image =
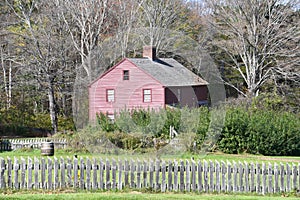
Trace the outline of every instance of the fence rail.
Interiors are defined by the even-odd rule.
[[[65,139],[44,138],[27,138],[25,139],[4,139],[0,140],[0,151],[7,151],[19,149],[24,148],[41,148],[41,145],[43,142],[50,141],[54,143],[54,147],[57,148],[66,148],[67,146],[67,140]]]
[[[49,158],[39,158],[16,159],[12,160],[9,158],[5,159],[0,157],[0,189],[8,188],[19,189],[47,189],[49,190],[61,188],[78,188],[88,190],[98,189],[115,190],[121,190],[125,187],[135,188],[139,189],[144,188],[150,188],[154,190],[164,192],[171,191],[192,192],[253,192],[261,194],[284,192],[299,191],[300,181],[300,165],[290,164],[251,163],[241,162],[236,163],[212,161],[197,161],[191,160],[181,161],[172,161],[150,160],[146,161],[134,160],[104,160],[95,158],[91,159]]]

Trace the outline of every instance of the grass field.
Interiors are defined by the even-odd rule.
[[[254,163],[258,162],[259,163],[263,162],[268,163],[268,162],[273,163],[277,162],[278,163],[282,162],[283,163],[294,163],[296,164],[300,162],[300,157],[290,157],[286,156],[282,157],[280,156],[268,156],[245,154],[227,154],[215,152],[216,153],[209,153],[205,155],[194,155],[189,153],[185,153],[180,155],[163,155],[159,158],[166,160],[180,160],[191,159],[192,157],[196,160],[211,160],[235,162],[243,162],[245,161],[249,163],[253,162]],[[75,153],[80,158],[85,158],[89,157],[90,158],[94,157],[98,158],[107,159],[105,158],[112,159],[112,158],[117,159],[125,160],[123,159],[138,159],[142,160],[152,158],[156,158],[152,155],[146,154],[136,154],[132,155],[126,154],[115,155],[111,154],[93,154],[83,152],[85,153]],[[41,153],[39,149],[19,150],[7,152],[0,152],[0,157],[5,158],[9,157],[13,159],[14,157],[18,158],[22,157],[25,158],[29,157],[34,158],[32,157],[42,158]],[[61,157],[65,158],[70,157],[71,159],[74,155],[74,153],[70,153],[60,149],[55,150],[55,157],[59,158]]]
[[[90,193],[86,192],[66,193],[60,191],[56,192],[55,191],[47,192],[37,191],[33,193],[25,192],[20,192],[8,194],[0,194],[0,199],[13,199],[28,200],[26,199],[35,200],[40,199],[49,200],[72,199],[99,199],[103,200],[120,199],[137,200],[141,199],[162,200],[172,199],[185,200],[199,199],[208,200],[229,200],[233,199],[248,200],[280,200],[282,199],[295,200],[300,198],[292,195],[288,196],[283,196],[279,195],[275,196],[270,196],[248,195],[244,195],[222,194],[195,194],[191,193],[187,194],[177,193],[165,193],[161,194],[153,193],[143,193],[136,191],[132,191],[124,193],[125,192],[94,192]]]

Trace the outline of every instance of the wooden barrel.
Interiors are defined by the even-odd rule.
[[[54,154],[54,143],[52,142],[43,142],[41,145],[41,155],[46,156],[53,156]]]

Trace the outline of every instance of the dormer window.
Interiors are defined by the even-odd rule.
[[[123,70],[123,80],[129,80],[129,70]]]

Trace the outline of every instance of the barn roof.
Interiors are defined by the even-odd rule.
[[[204,80],[182,65],[174,59],[172,58],[161,58],[156,60],[152,60],[147,58],[129,58],[128,60],[130,61],[147,73],[160,82],[165,86],[169,87],[174,86],[191,86],[202,85],[206,85],[209,83]]]

